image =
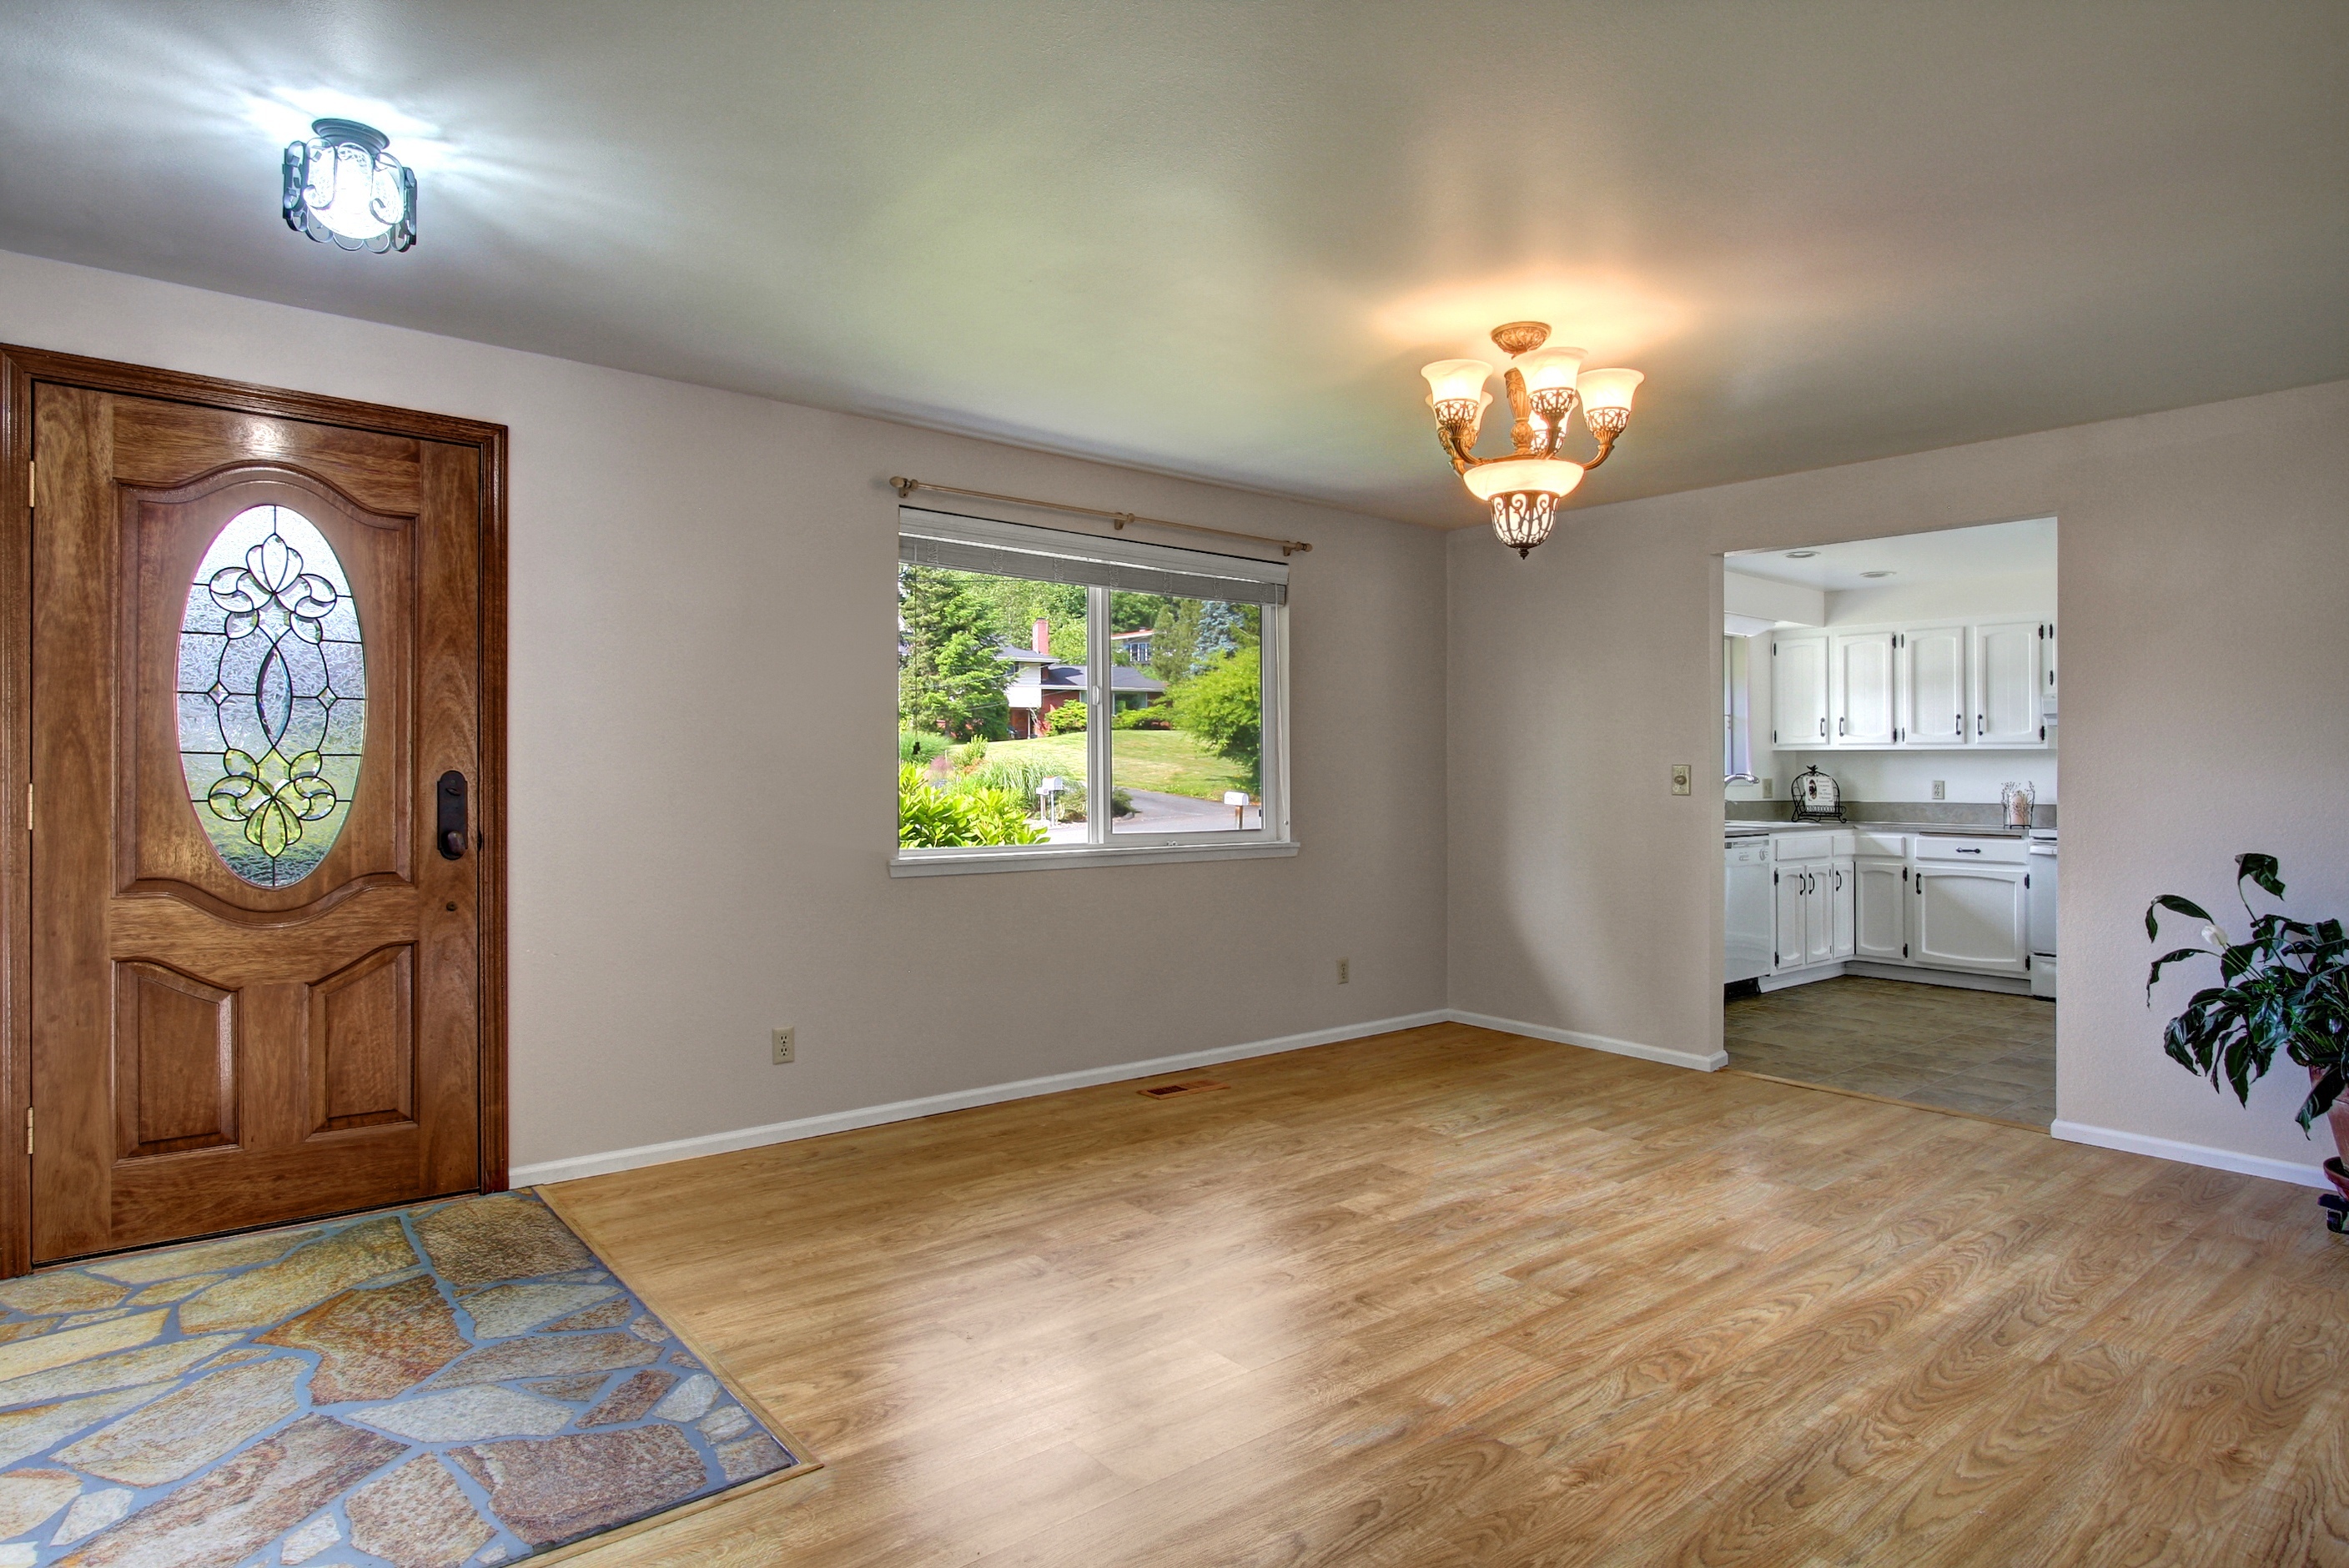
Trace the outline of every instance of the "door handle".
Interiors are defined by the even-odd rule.
[[[451,769],[440,776],[437,789],[436,838],[440,852],[444,859],[454,861],[463,858],[468,844],[467,787],[465,776],[460,771]]]
[[[1826,719],[1823,717],[1819,722],[1819,733],[1824,738],[1826,734]]]

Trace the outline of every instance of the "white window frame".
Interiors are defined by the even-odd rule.
[[[1289,856],[1299,852],[1288,814],[1288,564],[910,507],[900,507],[900,562],[960,565],[965,560],[1030,558],[1030,572],[1015,564],[970,566],[1008,575],[1082,583],[1087,589],[1087,795],[1106,802],[1113,779],[1112,593],[1121,591],[1174,593],[1199,598],[1246,597],[1260,602],[1262,678],[1260,826],[1253,829],[1173,833],[1115,832],[1112,813],[1088,810],[1086,841],[1048,845],[922,849],[894,846],[888,867],[893,878],[1142,863]],[[1171,574],[1192,586],[1164,586]]]

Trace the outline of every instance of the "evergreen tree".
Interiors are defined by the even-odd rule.
[[[955,740],[1009,738],[1009,710],[1004,689],[1010,671],[999,654],[1001,643],[998,609],[973,591],[962,574],[937,568],[906,566],[900,571],[900,614],[905,647],[901,665],[900,721],[906,729],[941,733]]]

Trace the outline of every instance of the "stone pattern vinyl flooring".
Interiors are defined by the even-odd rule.
[[[1849,1090],[2044,1129],[2055,1117],[2055,1009],[2052,1000],[1908,982],[1845,975],[1726,1003],[1723,1038],[1731,1068],[1805,1084]]]
[[[800,1463],[538,1198],[512,1192],[98,1260],[0,1284],[0,1568],[209,1568],[394,1564],[398,1568],[481,1568],[513,1561]]]

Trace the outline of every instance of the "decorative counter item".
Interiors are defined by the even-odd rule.
[[[2028,829],[2032,826],[2035,801],[2035,787],[2028,782],[2007,782],[2002,788],[2002,805],[2004,825],[2010,828]]]
[[[2251,921],[2248,936],[2239,944],[2201,908],[2180,895],[2160,894],[2147,908],[2148,940],[2158,940],[2158,910],[2165,909],[2202,921],[2200,946],[2176,948],[2155,960],[2147,978],[2147,1006],[2165,965],[2211,955],[2220,963],[2220,985],[2199,991],[2164,1030],[2163,1046],[2172,1060],[2211,1079],[2214,1088],[2230,1088],[2246,1105],[2251,1085],[2270,1070],[2279,1051],[2309,1072],[2312,1086],[2295,1118],[2306,1133],[2319,1116],[2330,1119],[2337,1151],[2323,1161],[2324,1172],[2338,1191],[2323,1198],[2329,1228],[2341,1233],[2349,1221],[2349,1171],[2341,1156],[2349,1150],[2349,1099],[2344,1099],[2344,1075],[2349,1073],[2349,939],[2339,918],[2304,923],[2275,912],[2254,915],[2242,885],[2251,882],[2280,900],[2285,892],[2275,856],[2249,851],[2237,857],[2239,894]]]

